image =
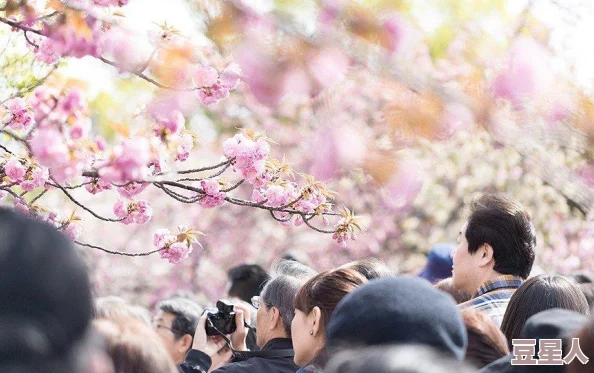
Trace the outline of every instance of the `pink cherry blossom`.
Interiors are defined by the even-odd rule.
[[[164,247],[174,241],[175,241],[176,237],[170,230],[165,228],[161,228],[161,229],[156,230],[153,235],[153,245],[158,248]]]
[[[79,237],[82,232],[82,228],[80,224],[74,222],[70,222],[64,227],[62,231],[69,239],[73,241],[75,240]]]
[[[37,60],[43,62],[47,64],[53,64],[57,62],[61,56],[61,54],[57,52],[54,43],[51,39],[47,38],[42,38],[44,39],[38,42],[38,47],[34,49],[34,55]]]
[[[120,195],[121,196],[129,199],[139,194],[143,191],[148,187],[149,183],[136,183],[132,182],[132,183],[126,185],[122,187],[118,187],[117,190]]]
[[[266,199],[265,197],[259,190],[255,189],[252,192],[252,197],[251,199],[253,202],[260,203],[264,202]]]
[[[88,135],[92,125],[91,118],[84,116],[77,118],[75,122],[70,129],[70,138],[75,139],[80,139],[85,137]]]
[[[112,184],[106,180],[105,180],[101,178],[87,178],[86,182],[90,182],[89,183],[85,185],[85,189],[90,193],[94,195],[105,190],[109,190],[112,188]]]
[[[209,87],[213,86],[217,82],[219,75],[216,69],[210,66],[199,66],[195,71],[193,75],[194,84],[198,87]]]
[[[155,133],[160,136],[163,132],[163,130],[167,130],[169,134],[177,134],[184,127],[185,123],[185,119],[182,113],[178,110],[173,110],[168,115],[156,118],[157,124],[155,127]]]
[[[26,169],[18,158],[12,156],[4,166],[4,171],[6,175],[14,182],[21,182],[26,173]]]
[[[180,242],[175,242],[165,249],[159,252],[162,259],[167,259],[170,263],[175,264],[179,263],[188,257],[193,250],[192,246],[188,246],[188,244]]]
[[[15,210],[26,215],[29,215],[30,213],[29,207],[25,204],[20,201],[21,200],[15,199],[14,204],[14,206]]]
[[[384,40],[384,45],[387,49],[393,53],[397,53],[401,51],[403,46],[404,40],[406,36],[407,30],[407,25],[405,21],[398,15],[392,15],[389,19],[385,21],[383,25],[383,29],[385,33]]]
[[[123,182],[141,180],[145,178],[148,172],[148,164],[151,160],[150,149],[150,144],[146,138],[135,138],[126,140],[114,148],[111,162],[104,166],[101,166],[98,171],[100,176],[111,182]]]
[[[25,180],[20,183],[20,187],[25,191],[31,191],[37,188],[42,186],[46,183],[49,178],[49,171],[46,167],[40,166],[36,166],[33,170],[29,176]]]
[[[241,67],[235,62],[228,65],[222,72],[219,77],[220,85],[229,89],[235,89],[238,85],[240,81],[241,73]]]
[[[179,143],[176,150],[176,159],[179,161],[184,161],[188,159],[190,152],[194,146],[194,140],[191,135],[186,133],[187,134],[182,134],[179,138]]]
[[[324,87],[333,85],[343,79],[348,69],[349,61],[338,49],[328,48],[320,51],[308,61],[309,70],[312,76],[319,87]]]
[[[512,45],[506,68],[497,76],[493,82],[493,91],[496,96],[508,99],[517,107],[521,105],[525,99],[530,97],[534,93],[543,90],[551,81],[551,72],[549,66],[549,56],[544,47],[533,40],[526,38],[520,38]]]
[[[33,119],[31,114],[28,110],[24,99],[19,97],[9,100],[6,104],[6,106],[9,111],[11,116],[8,122],[7,125],[15,130],[20,130],[24,129],[32,123]]]
[[[286,188],[282,186],[278,185],[273,185],[268,188],[266,192],[267,204],[272,207],[278,207],[283,206],[287,204],[294,199],[294,191],[289,187]]]
[[[199,183],[201,187],[207,195],[209,195],[213,196],[220,192],[220,186],[219,182],[215,179],[210,179],[208,180],[203,180]]]
[[[113,6],[120,7],[127,5],[129,0],[93,0],[93,3],[98,6],[105,7]]]
[[[228,97],[229,95],[229,89],[218,84],[214,84],[213,86],[208,87],[204,87],[197,90],[197,94],[200,101],[205,105],[209,105],[214,104]]]
[[[125,224],[129,224],[133,223],[140,224],[144,224],[150,220],[152,216],[153,211],[150,205],[147,201],[142,200],[136,201],[132,200],[127,202],[123,201],[125,200],[117,199],[113,207],[113,211],[115,215],[119,218],[123,218],[122,223]]]
[[[31,149],[37,160],[43,165],[50,168],[54,167],[58,167],[65,164],[69,161],[69,149],[59,131],[53,128],[40,128],[31,141]]]
[[[77,112],[87,110],[88,106],[85,94],[81,89],[75,88],[68,89],[68,93],[59,100],[58,109],[63,112],[69,114],[73,114]]]

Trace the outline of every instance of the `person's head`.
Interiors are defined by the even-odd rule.
[[[151,319],[150,312],[145,308],[135,305],[130,304],[122,298],[115,296],[107,296],[103,297],[94,298],[94,318],[96,319],[100,318],[125,317],[132,317],[144,322],[149,326],[151,323]]]
[[[470,207],[470,215],[466,223],[462,227],[457,242],[457,246],[452,254],[453,264],[453,270],[452,274],[454,286],[471,294],[475,293],[488,280],[498,275],[513,275],[526,279],[530,273],[534,261],[536,240],[535,232],[528,213],[520,203],[501,195],[495,194],[486,194],[474,201]]]
[[[588,323],[588,318],[584,315],[577,312],[568,310],[555,308],[546,310],[532,316],[526,321],[518,339],[534,340],[535,352],[538,352],[542,341],[547,340],[561,340],[561,357],[566,357],[572,344],[572,338]],[[513,353],[505,356],[497,360],[485,368],[481,372],[540,373],[567,373],[564,364],[558,365],[547,365],[543,364],[531,365],[512,365]],[[581,343],[579,347],[584,347]]]
[[[300,288],[311,276],[315,275],[315,271],[295,261],[281,261],[273,271],[274,277],[266,283],[255,305],[258,309],[256,316],[257,345],[262,348],[266,343],[275,338],[291,338],[291,323],[294,316],[294,305],[295,297]]]
[[[594,277],[588,272],[575,272],[568,276],[568,277],[573,279],[577,283],[579,288],[587,299],[590,309],[594,308]]]
[[[457,304],[463,303],[471,299],[471,294],[459,289],[455,288],[453,284],[452,278],[447,278],[437,282],[434,286],[438,289],[447,293],[452,296]]]
[[[192,345],[193,339],[198,321],[202,313],[202,308],[197,304],[189,299],[176,297],[164,300],[159,303],[156,308],[156,312],[153,319],[153,327],[169,353],[176,364],[183,362],[185,355]]]
[[[497,327],[489,316],[480,311],[471,309],[461,311],[467,331],[468,337],[468,343],[465,360],[470,364],[478,368],[481,368],[506,355],[509,353],[507,342],[505,337],[501,330]]]
[[[419,277],[424,278],[430,282],[435,283],[440,280],[451,277],[452,273],[452,267],[453,263],[451,254],[455,248],[455,244],[441,243],[434,246],[430,249],[425,267],[419,272]]]
[[[393,344],[421,344],[431,346],[459,360],[463,359],[467,342],[465,326],[455,303],[450,296],[434,288],[426,280],[410,276],[391,276],[372,280],[356,289],[342,299],[335,309],[326,330],[326,341],[328,349],[331,354],[340,349],[367,346]]]
[[[11,210],[0,208],[0,371],[4,373],[18,372],[23,373],[34,372],[39,373],[62,372],[80,373],[85,367],[84,354],[80,351],[89,351],[86,346],[92,313],[91,289],[85,266],[69,239],[49,224],[26,217]]]
[[[155,333],[149,326],[135,318],[119,317],[114,317],[110,319],[97,319],[93,321],[93,325],[96,331],[105,338],[107,351],[112,360],[117,373],[123,372],[128,373],[176,373],[177,371],[174,363],[170,355]]]
[[[520,286],[511,297],[502,321],[501,329],[507,338],[508,346],[511,346],[512,339],[519,338],[520,333],[527,319],[536,314],[542,311],[555,308],[565,309],[575,311],[585,315],[589,315],[589,307],[586,299],[574,281],[559,275],[540,275],[529,279]]]
[[[468,366],[427,346],[421,345],[402,345],[398,346],[376,346],[352,350],[344,351],[338,354],[329,361],[324,372],[327,373],[366,373],[368,372],[379,373],[472,373],[476,371]]]
[[[294,360],[296,365],[303,366],[314,359],[325,346],[326,327],[337,304],[349,293],[359,286],[368,281],[360,273],[352,269],[342,269],[337,269],[319,273],[304,284],[299,291],[295,299],[295,314],[291,326],[293,346],[295,353]]]
[[[238,298],[246,302],[250,302],[252,297],[260,294],[263,286],[270,277],[266,270],[260,266],[255,264],[251,265],[244,264],[231,268],[227,273],[230,284],[228,292],[228,296]]]
[[[580,272],[575,272],[568,276],[566,277],[572,278],[576,283],[581,284],[590,283],[594,283],[594,277],[589,272],[579,271]]]
[[[368,280],[381,277],[392,276],[394,275],[394,273],[387,264],[383,261],[377,258],[372,257],[368,257],[350,262],[343,265],[338,268],[352,269],[356,271],[362,275]]]
[[[571,363],[566,367],[566,373],[590,373],[594,371],[594,318],[590,318],[590,319],[585,325],[574,337],[580,341],[580,346],[583,353],[590,359],[586,364],[582,364],[577,358]]]

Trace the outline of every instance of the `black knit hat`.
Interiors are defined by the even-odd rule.
[[[65,359],[70,354],[72,349],[84,336],[90,323],[92,312],[92,302],[89,282],[85,266],[69,240],[54,228],[47,224],[6,209],[0,209],[0,370],[4,371],[5,367],[40,365]]]
[[[409,276],[398,276],[377,279],[363,285],[344,298],[336,307],[327,328],[327,345],[331,352],[337,347],[349,347],[394,344],[421,344],[431,346],[460,360],[464,358],[467,342],[465,325],[456,305],[450,296],[434,288],[425,280]]]

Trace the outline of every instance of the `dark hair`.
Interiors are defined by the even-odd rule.
[[[91,290],[85,264],[72,245],[71,241],[52,226],[37,219],[32,219],[8,209],[0,208],[0,372],[68,372],[77,373],[84,360],[78,347],[86,343],[92,312]]]
[[[303,285],[295,297],[295,309],[299,310],[308,315],[315,306],[319,307],[321,311],[321,319],[320,323],[324,332],[329,321],[330,317],[336,306],[344,297],[359,286],[367,282],[367,279],[356,270],[347,268],[338,268],[338,269],[322,272],[312,278]]]
[[[147,325],[137,319],[122,317],[116,317],[109,319],[98,319],[93,322],[95,329],[105,338],[108,356],[109,354],[114,364],[115,372],[136,373],[177,373],[175,365],[166,349],[159,341],[157,334]]]
[[[545,275],[536,276],[528,280],[518,288],[512,296],[510,300],[503,318],[501,329],[507,338],[509,349],[512,345],[511,340],[518,338],[525,323],[531,316],[548,309],[559,308],[575,311],[585,315],[589,315],[589,309],[587,301],[575,282],[563,276],[557,275]]]
[[[471,203],[471,212],[466,229],[465,236],[468,243],[468,252],[473,254],[484,244],[488,244],[492,247],[495,262],[494,270],[502,274],[516,275],[526,279],[529,275],[533,265],[535,254],[536,236],[528,213],[520,203],[501,195],[495,194],[486,194]]]
[[[171,328],[175,336],[175,339],[179,339],[188,333],[193,339],[199,319],[202,313],[202,308],[197,304],[189,299],[178,297],[174,297],[162,301],[157,305],[157,309],[174,315],[176,317],[172,322]]]
[[[594,283],[594,279],[592,275],[588,272],[576,272],[566,277],[572,278],[576,283],[581,284],[590,283]]]
[[[399,345],[397,346],[377,346],[343,351],[331,358],[324,371],[326,373],[364,373],[368,372],[379,373],[470,373],[476,371],[468,366],[425,345]]]
[[[590,308],[594,307],[594,284],[590,283],[579,283],[578,286],[580,290],[584,295],[587,301]]]
[[[577,358],[567,365],[565,372],[568,373],[591,373],[594,369],[594,318],[590,318],[583,328],[579,331],[575,337],[579,340],[580,347],[582,351],[590,360],[585,364],[582,364]],[[568,351],[564,351],[564,356]]]
[[[267,273],[265,269],[258,265],[248,265],[244,264],[231,268],[227,273],[228,277],[231,283],[229,291],[229,296],[235,296],[246,302],[251,302],[251,298],[256,295],[259,295],[263,286],[270,278],[269,274]]]
[[[453,285],[452,279],[451,277],[442,280],[436,283],[434,287],[442,291],[447,293],[453,297],[457,304],[463,303],[471,299],[471,295],[463,290],[455,288]]]
[[[368,280],[381,277],[389,276],[393,276],[395,274],[393,272],[384,261],[374,257],[369,257],[350,262],[343,265],[339,268],[353,269],[362,275]]]
[[[472,309],[466,309],[461,312],[468,334],[468,342],[465,360],[479,369],[508,354],[509,350],[505,336],[492,320],[489,316],[480,311]]]

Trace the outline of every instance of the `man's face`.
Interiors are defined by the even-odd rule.
[[[268,342],[268,334],[270,326],[270,319],[272,315],[269,313],[273,312],[272,307],[269,307],[260,297],[261,301],[256,316],[256,328],[257,332],[256,335],[257,339],[256,341],[257,345],[261,348]]]
[[[452,285],[456,288],[467,292],[472,295],[477,291],[480,284],[476,284],[476,273],[479,268],[477,262],[476,264],[477,255],[471,255],[468,250],[468,243],[465,235],[468,223],[466,222],[462,227],[457,239],[457,247],[452,253],[453,264],[452,277]]]
[[[174,314],[158,310],[154,317],[152,324],[154,329],[159,336],[164,345],[176,364],[181,364],[185,357],[186,352],[182,346],[182,339],[177,337],[180,336],[172,331],[172,324],[176,317]]]

